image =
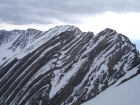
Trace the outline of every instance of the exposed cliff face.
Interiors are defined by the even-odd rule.
[[[0,57],[1,62],[0,75],[0,99],[1,103],[15,105],[54,105],[72,105],[80,104],[94,97],[98,94],[101,94],[102,91],[107,88],[114,83],[119,79],[129,73],[129,76],[121,80],[122,82],[132,76],[139,74],[140,64],[140,60],[139,55],[135,47],[129,40],[126,36],[119,34],[115,31],[111,29],[106,29],[101,32],[97,35],[95,35],[91,32],[82,32],[76,27],[66,25],[68,26],[58,26],[49,30],[44,32],[33,29],[29,29],[25,31],[17,31],[14,37],[10,34],[0,35],[2,41],[1,45],[0,50],[6,51],[11,53],[10,55],[6,54]],[[8,38],[5,37],[8,36]]]

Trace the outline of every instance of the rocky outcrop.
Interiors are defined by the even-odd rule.
[[[133,77],[139,74],[138,71],[140,68],[140,61],[139,54],[136,49],[134,43],[133,45],[125,35],[119,34],[115,31],[108,28],[96,35],[91,32],[81,32],[77,27],[71,26],[58,26],[47,31],[43,32],[37,30],[29,29],[27,30],[18,37],[15,42],[13,41],[12,45],[6,49],[13,51],[15,54],[18,48],[22,51],[16,55],[11,57],[8,61],[1,66],[0,71],[0,100],[1,104],[22,105],[79,105],[84,102],[96,96],[130,71],[136,71],[136,74],[132,74]],[[21,45],[22,47],[17,47]]]

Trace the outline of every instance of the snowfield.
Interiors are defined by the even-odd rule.
[[[100,94],[96,96],[96,97],[92,99],[87,102],[86,102],[81,105],[140,105],[140,75],[137,76],[126,82],[116,87],[116,84],[113,85],[104,91]]]

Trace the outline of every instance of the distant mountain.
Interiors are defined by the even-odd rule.
[[[0,55],[0,105],[79,105],[91,99],[94,99],[97,95],[101,95],[105,91],[110,88],[116,86],[120,87],[122,85],[127,81],[128,82],[137,76],[140,72],[140,57],[135,45],[125,36],[121,34],[118,34],[115,30],[107,28],[96,35],[93,34],[93,32],[83,32],[78,28],[74,26],[66,25],[61,26],[57,26],[47,31],[40,31],[35,29],[7,31],[3,30],[0,31],[0,52],[2,52]]]
[[[135,44],[136,44],[136,48],[140,51],[140,40],[132,39],[130,39],[131,42]]]

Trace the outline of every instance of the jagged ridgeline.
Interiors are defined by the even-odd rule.
[[[96,95],[101,94],[103,90],[104,90],[123,77],[124,78],[118,85],[130,79],[140,73],[140,61],[139,54],[136,49],[135,45],[131,43],[129,39],[125,35],[119,34],[114,30],[108,28],[95,35],[91,32],[83,32],[78,28],[74,26],[66,25],[62,26],[57,26],[47,31],[41,31],[33,29],[23,30],[17,30],[9,31],[1,30],[0,33],[0,91],[0,105],[79,105],[88,100],[95,97]],[[129,76],[125,78],[125,75],[129,73]]]

